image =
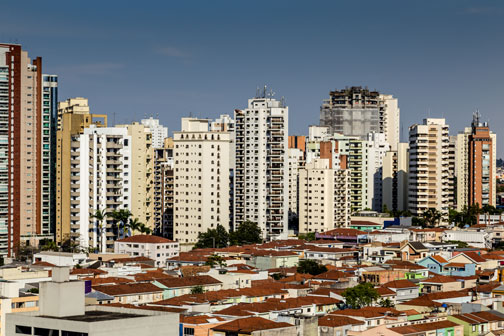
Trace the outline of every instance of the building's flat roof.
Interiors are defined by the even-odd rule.
[[[142,317],[147,316],[145,315],[134,314],[114,312],[104,311],[86,311],[84,315],[70,316],[61,317],[47,316],[41,315],[37,317],[57,319],[74,321],[85,322],[97,322],[115,320]]]

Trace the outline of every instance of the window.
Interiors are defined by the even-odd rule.
[[[41,336],[59,336],[59,330],[49,329],[43,328],[39,328],[35,327],[34,330],[34,335]]]
[[[31,335],[32,333],[32,327],[28,326],[26,326],[16,325],[16,333],[18,334],[22,334]]]
[[[184,328],[184,336],[187,335],[194,335],[194,328]]]
[[[88,333],[84,333],[78,332],[68,331],[62,330],[61,332],[61,336],[88,336]]]

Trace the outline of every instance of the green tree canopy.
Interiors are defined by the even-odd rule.
[[[191,290],[191,294],[200,294],[204,293],[204,289],[203,286],[199,285],[192,287]]]
[[[382,299],[379,301],[379,305],[382,307],[391,308],[395,307],[395,304],[388,298],[384,298],[386,299]]]
[[[229,235],[225,228],[221,225],[219,223],[215,229],[209,229],[205,232],[199,233],[198,237],[198,241],[193,248],[212,248],[214,247],[219,248],[228,247]]]
[[[213,267],[217,265],[220,267],[225,267],[227,266],[226,262],[223,257],[219,255],[213,254],[208,257],[206,263],[205,261],[205,265]]]
[[[354,287],[346,289],[342,294],[343,297],[345,297],[347,305],[355,309],[359,309],[370,305],[380,297],[377,291],[372,284],[368,283],[362,283]]]
[[[309,232],[307,233],[302,233],[298,235],[298,238],[303,240],[310,241],[314,241],[316,238],[315,232]]]
[[[229,236],[230,245],[240,245],[251,244],[262,243],[261,230],[257,224],[257,223],[249,221],[245,221],[234,230]]]
[[[327,267],[318,263],[317,261],[310,259],[303,259],[305,260],[300,260],[298,264],[297,271],[299,273],[307,274],[316,275],[326,272],[327,272]]]
[[[436,227],[439,223],[442,218],[442,213],[437,210],[438,209],[433,208],[429,208],[429,209],[424,212],[423,211],[422,217],[425,221],[425,224],[430,227]]]

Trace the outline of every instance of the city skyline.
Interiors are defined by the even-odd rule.
[[[247,107],[243,103],[254,94],[256,87],[266,84],[277,92],[276,98],[285,97],[291,113],[290,134],[307,134],[307,125],[318,124],[320,106],[330,91],[354,85],[361,85],[398,98],[401,111],[401,140],[406,140],[408,127],[428,117],[445,117],[453,136],[470,122],[473,111],[477,108],[495,131],[504,120],[499,108],[499,93],[503,87],[499,80],[500,59],[504,53],[504,48],[495,42],[502,28],[503,5],[496,1],[471,2],[465,1],[427,2],[407,5],[394,1],[379,4],[368,2],[358,4],[321,2],[309,7],[297,2],[280,2],[265,5],[225,2],[208,4],[195,2],[190,4],[163,4],[154,2],[139,11],[125,5],[101,4],[98,11],[96,6],[64,3],[32,4],[29,8],[11,1],[3,5],[3,12],[7,14],[0,24],[0,37],[5,42],[18,42],[28,49],[32,57],[44,56],[44,73],[59,75],[61,100],[78,96],[89,98],[92,113],[108,114],[111,124],[128,123],[146,116],[157,115],[170,132],[180,129],[180,118],[191,114],[197,117],[214,117]],[[498,157],[502,157],[503,151],[498,144]],[[62,16],[63,12],[76,14]]]

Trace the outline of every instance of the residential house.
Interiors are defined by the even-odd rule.
[[[463,326],[464,332],[464,336],[472,336],[485,335],[491,331],[504,330],[504,314],[496,311],[481,311],[477,312],[462,314],[458,315],[448,316],[448,320],[452,321]]]
[[[161,300],[163,297],[163,289],[151,283],[126,283],[128,284],[110,285],[106,285],[92,286],[93,290],[98,291],[114,298],[113,302],[128,304],[142,304],[149,303]]]
[[[154,281],[153,284],[155,285],[163,291],[163,296],[156,301],[167,299],[178,296],[191,293],[191,290],[195,287],[201,286],[204,291],[214,291],[222,289],[222,282],[210,276],[206,275],[201,275],[203,276],[198,276],[177,278],[159,279]]]
[[[144,256],[155,260],[155,267],[166,267],[168,259],[178,256],[180,251],[179,243],[162,237],[150,235],[135,235],[114,241],[114,252],[127,254],[133,257],[140,256]]]
[[[211,329],[218,326],[228,322],[228,321],[220,317],[217,317],[205,315],[200,315],[190,316],[180,315],[180,336],[207,336],[211,334]]]
[[[397,297],[395,298],[396,302],[402,302],[417,298],[419,294],[419,290],[417,285],[409,280],[401,280],[397,280],[386,283],[383,286],[395,292]]]
[[[298,327],[284,322],[276,322],[259,317],[248,317],[237,319],[227,323],[221,324],[212,328],[213,336],[236,336],[238,335],[243,336],[247,335],[256,336],[273,336],[277,335],[288,336],[297,336],[298,332]],[[190,336],[188,335],[181,335],[184,336]]]

